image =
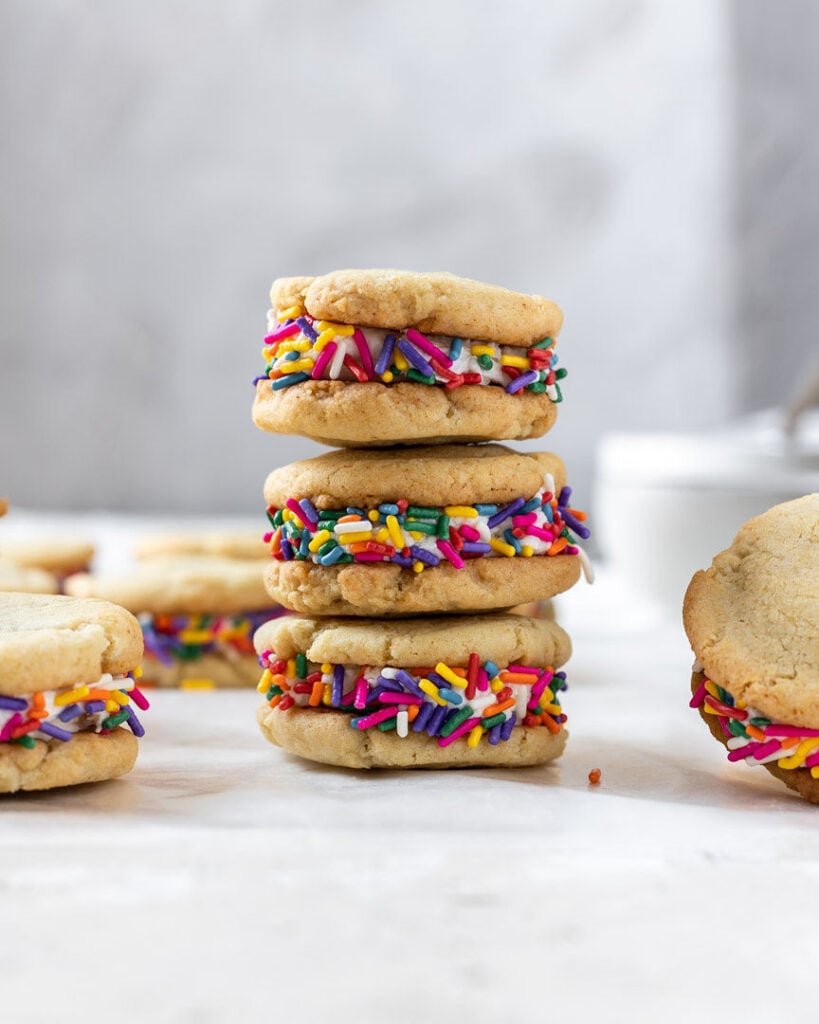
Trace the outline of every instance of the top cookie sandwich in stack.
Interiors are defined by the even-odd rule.
[[[348,449],[274,470],[265,484],[272,561],[264,579],[269,592],[287,608],[310,616],[310,628],[287,630],[286,650],[279,651],[280,631],[261,630],[255,643],[265,672],[259,687],[266,700],[259,714],[265,736],[296,753],[351,766],[543,763],[558,755],[564,744],[526,742],[533,728],[564,729],[558,694],[566,682],[557,670],[571,646],[556,624],[558,663],[507,664],[497,662],[497,635],[520,632],[513,619],[503,628],[490,613],[527,601],[544,600],[572,586],[588,563],[577,541],[588,536],[583,513],[571,507],[562,461],[553,454],[523,455],[487,441],[539,437],[553,425],[561,396],[555,342],[563,314],[552,301],[448,275],[373,270],[335,272],[318,278],[285,278],[274,282],[265,348],[266,370],[257,380],[253,416],[258,427],[276,433],[295,433]],[[378,664],[361,665],[365,649],[379,647],[370,640],[346,665],[337,655],[314,664],[312,636],[322,627],[320,616],[366,617],[368,635],[386,639]],[[452,613],[472,648],[462,656],[461,643],[432,641]],[[323,746],[345,720],[351,727],[349,742],[333,742],[334,755]],[[277,728],[270,715],[299,714],[299,728]],[[389,651],[397,617],[401,619],[402,659]],[[367,737],[373,728],[386,734],[376,747]],[[293,638],[303,635],[305,650],[295,650]],[[405,757],[391,747],[405,741]]]

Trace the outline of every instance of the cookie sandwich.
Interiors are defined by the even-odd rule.
[[[254,640],[263,670],[258,689],[265,699],[258,711],[259,726],[268,740],[289,752],[318,762],[352,768],[432,768],[492,765],[512,767],[547,763],[562,754],[567,736],[559,694],[566,686],[565,673],[559,670],[571,653],[569,637],[556,623],[503,614],[393,620],[349,620],[290,616],[262,626]]]
[[[138,561],[146,561],[157,558],[182,555],[208,555],[243,560],[264,560],[267,554],[267,547],[260,532],[255,530],[190,530],[147,534],[138,539],[134,546],[134,555]]]
[[[695,573],[686,593],[683,611],[685,628],[696,659],[692,677],[692,707],[697,709],[715,737],[727,747],[727,760],[765,769],[811,802],[819,803],[819,493],[776,506],[743,525],[729,549],[717,555],[709,569]]]
[[[78,572],[88,571],[95,552],[94,545],[88,541],[80,539],[52,537],[43,537],[35,539],[0,540],[0,559],[10,561],[25,569],[37,569],[55,576],[60,587],[69,575]]]
[[[131,572],[120,574],[81,574],[70,577],[65,587],[75,596],[104,598],[126,607],[138,617],[145,643],[144,679],[147,684],[165,687],[201,688],[254,686],[258,680],[258,667],[252,643],[253,631],[283,610],[266,592],[261,575],[266,562],[201,556],[155,559],[138,565]]]
[[[0,592],[32,593],[47,594],[57,594],[60,589],[60,582],[54,574],[42,569],[22,566],[15,562],[0,557]]]
[[[499,609],[552,596],[572,586],[588,562],[577,541],[588,536],[584,512],[571,508],[563,461],[553,454],[522,455],[497,444],[474,446],[445,445],[397,449],[339,450],[272,471],[264,487],[271,529],[267,536],[272,557],[264,577],[269,593],[284,606],[298,612],[321,615],[386,616]]]
[[[0,792],[47,789],[115,778],[132,769],[144,730],[139,716],[149,706],[136,682],[143,650],[142,636],[137,622],[129,612],[103,601],[78,600],[59,596],[0,593]]]
[[[565,371],[557,366],[555,342],[563,320],[561,309],[550,300],[442,273],[417,273],[393,270],[343,270],[317,277],[280,278],[273,283],[267,335],[263,347],[264,370],[257,378],[253,417],[257,427],[275,433],[303,435],[331,446],[372,446],[532,438],[543,435],[555,422]]]

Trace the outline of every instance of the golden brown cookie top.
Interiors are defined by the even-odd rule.
[[[685,596],[683,617],[687,635],[705,674],[735,697],[775,720],[819,729],[819,493],[776,506],[743,525],[730,547],[715,557],[710,569],[695,573]]]
[[[142,634],[137,620],[124,609],[106,601],[74,599],[70,597],[0,592],[0,695],[21,696],[41,690],[52,690],[81,683],[95,682],[103,673],[124,674],[139,666],[143,651]]]
[[[209,530],[207,531],[180,531],[145,535],[138,540],[134,546],[135,557],[139,560],[144,561],[178,555],[209,555],[242,560],[256,560],[265,559],[268,554],[267,546],[262,539],[262,530]]]
[[[255,634],[254,643],[258,653],[271,649],[280,657],[289,658],[303,652],[310,661],[374,666],[427,667],[441,661],[451,665],[465,665],[473,652],[500,665],[519,664],[549,665],[557,669],[568,660],[571,650],[570,638],[556,622],[526,618],[504,613],[465,616],[403,619],[370,619],[358,620],[288,616],[264,624]]]
[[[163,615],[190,614],[207,614],[226,615],[273,607],[277,604],[265,591],[262,574],[268,560],[240,560],[201,555],[181,556],[160,558],[139,564],[128,573],[106,574],[78,574],[66,580],[66,589],[70,594],[81,597],[97,597],[117,602],[137,614],[144,612]]]
[[[50,572],[63,573],[83,568],[93,559],[94,547],[90,541],[80,539],[53,537],[43,537],[35,539],[0,540],[0,559],[7,559],[21,566],[44,569]]]
[[[269,506],[282,508],[288,499],[308,497],[320,511],[352,506],[375,507],[382,503],[406,500],[411,505],[442,507],[452,505],[492,504],[511,501],[520,496],[530,498],[543,487],[545,471],[552,472],[558,492],[565,485],[565,468],[558,456],[545,453],[533,457],[496,444],[478,446],[444,445],[395,449],[339,450],[282,467],[269,474],[264,487],[265,500]]]
[[[443,272],[425,273],[388,269],[340,270],[316,278],[302,277],[277,279],[271,289],[271,302],[278,311],[300,303],[312,317],[333,322],[398,330],[413,327],[423,332],[526,347],[546,337],[556,337],[562,325],[562,311],[555,303],[541,296],[524,294]]]

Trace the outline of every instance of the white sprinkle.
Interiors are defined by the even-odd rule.
[[[583,548],[577,547],[578,554],[586,581],[590,584],[594,582],[595,576],[593,567],[587,554]]]
[[[348,351],[347,343],[345,338],[337,337],[335,340],[337,345],[337,349],[332,358],[329,367],[329,375],[330,379],[338,379],[342,371],[343,361]]]
[[[398,712],[396,719],[396,727],[397,735],[401,738],[407,737],[408,733],[408,712],[404,710]]]
[[[373,525],[368,519],[361,521],[353,521],[341,523],[337,523],[334,527],[335,534],[356,533],[371,533]]]

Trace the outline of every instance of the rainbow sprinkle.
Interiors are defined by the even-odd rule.
[[[269,507],[267,511],[272,530],[264,535],[274,559],[281,561],[306,560],[325,566],[358,562],[390,562],[420,572],[445,562],[461,570],[467,560],[483,557],[530,557],[538,555],[582,555],[576,538],[588,539],[590,532],[585,525],[586,513],[568,506],[572,488],[564,487],[556,497],[554,480],[548,477],[544,488],[528,500],[522,496],[503,506],[485,504],[431,508],[411,505],[405,500],[383,503],[372,509],[349,507],[344,510],[317,510],[308,499],[288,499],[284,508]]]
[[[264,623],[285,614],[285,609],[277,607],[258,611],[251,611],[229,616],[203,615],[184,615],[166,616],[143,613],[138,617],[143,633],[146,657],[155,659],[166,665],[170,665],[177,661],[194,661],[207,653],[218,653],[230,657],[255,654],[252,642],[252,636],[256,629]]]
[[[807,769],[814,779],[819,778],[819,729],[790,725],[768,718],[752,707],[734,699],[730,693],[705,676],[691,699],[689,706],[716,717],[722,729],[728,750],[728,760],[732,762],[742,761],[752,766],[775,762],[782,769]]]
[[[123,675],[104,674],[94,683],[71,686],[52,691],[39,691],[25,697],[0,696],[0,743],[9,742],[33,748],[37,739],[67,742],[78,732],[108,733],[124,724],[139,738],[146,732],[134,710],[133,704],[141,710],[149,709],[149,701],[134,683],[134,673]]]
[[[289,660],[278,659],[272,651],[264,651],[259,659],[264,672],[257,687],[271,708],[284,712],[293,707],[331,709],[350,714],[350,727],[361,730],[395,731],[399,738],[406,738],[410,732],[425,733],[443,748],[462,738],[469,747],[477,747],[485,735],[491,746],[509,739],[515,726],[544,727],[554,734],[559,733],[567,719],[560,706],[559,692],[566,689],[566,675],[549,667],[514,665],[502,668],[491,661],[482,662],[478,654],[471,654],[465,668],[438,663],[433,667],[406,669],[309,662],[303,653]]]
[[[549,336],[526,348],[440,336],[427,336],[412,328],[395,331],[318,321],[299,308],[291,307],[281,312],[271,310],[268,315],[268,331],[262,352],[266,364],[265,372],[254,379],[254,385],[263,380],[270,380],[272,389],[277,391],[311,380],[337,380],[362,383],[373,382],[385,384],[407,382],[443,386],[449,391],[465,385],[490,385],[503,387],[508,394],[543,393],[554,403],[562,402],[560,382],[568,371],[558,367],[554,340]]]

